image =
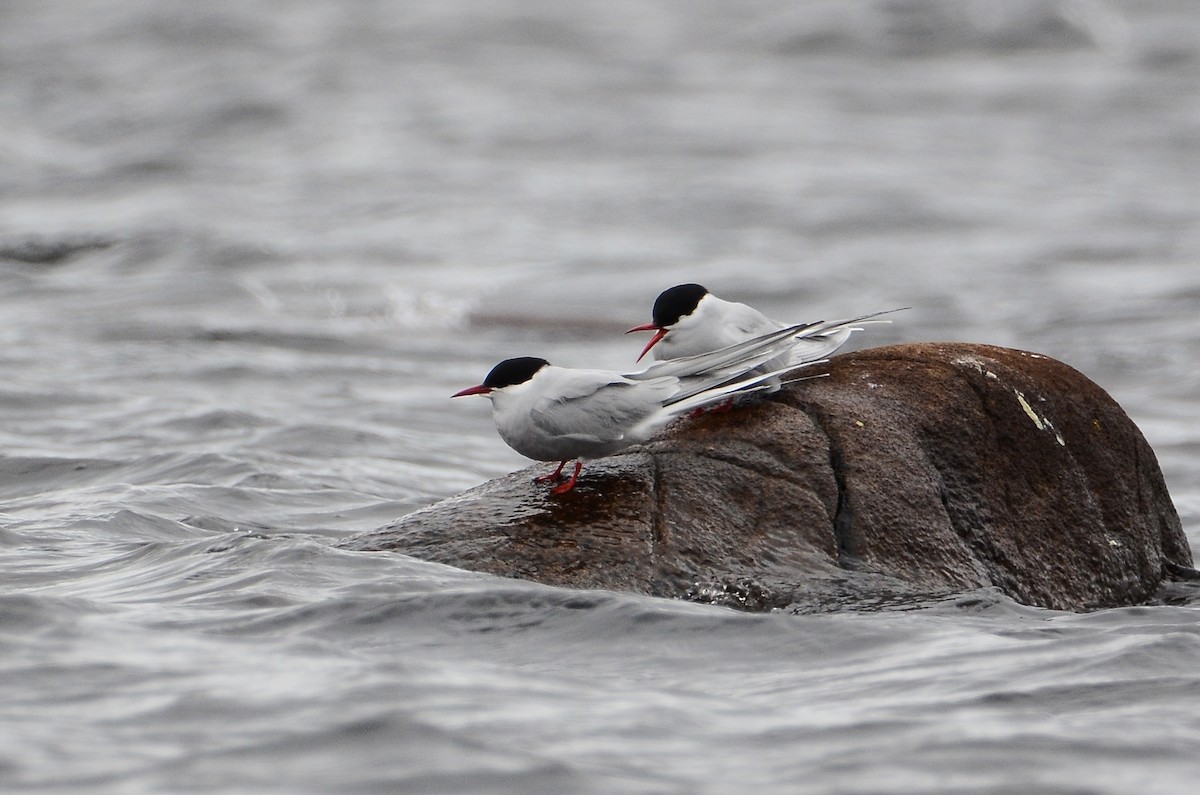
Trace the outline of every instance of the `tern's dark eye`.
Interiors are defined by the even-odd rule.
[[[696,308],[699,302],[709,292],[706,288],[698,284],[681,284],[663,291],[656,300],[652,312],[652,319],[655,326],[662,328],[673,326],[683,317],[691,314]]]
[[[518,357],[505,360],[496,365],[488,374],[482,385],[492,389],[498,389],[526,382],[530,379],[541,369],[549,365],[547,360],[535,357]]]

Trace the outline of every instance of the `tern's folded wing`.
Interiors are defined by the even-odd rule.
[[[734,345],[707,353],[657,362],[641,372],[626,374],[627,379],[643,380],[666,376],[688,377],[702,374],[714,376],[732,377],[748,371],[781,354],[792,346],[797,335],[808,328],[810,324],[798,324]]]
[[[556,438],[568,437],[602,443],[617,441],[623,438],[629,430],[660,409],[662,404],[676,388],[675,379],[661,379],[657,381],[634,383],[622,379],[595,385],[593,389],[578,388],[571,395],[561,394],[555,398],[543,398],[530,410],[530,421],[543,433]]]

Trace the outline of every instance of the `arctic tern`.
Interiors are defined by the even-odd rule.
[[[575,459],[573,475],[550,490],[559,495],[575,487],[584,460],[606,456],[645,440],[679,416],[743,394],[775,387],[781,377],[812,362],[792,364],[762,373],[756,371],[766,362],[786,354],[804,326],[790,326],[718,350],[656,363],[641,372],[624,374],[610,371],[562,368],[536,357],[509,358],[497,364],[480,384],[459,391],[451,397],[482,395],[491,400],[493,417],[499,435],[515,451],[535,460],[560,462],[555,472],[535,479],[540,482],[561,480],[564,466]]]
[[[669,360],[713,351],[784,328],[785,324],[773,320],[746,304],[722,300],[698,284],[680,284],[661,292],[653,306],[651,323],[637,326],[627,332],[653,331],[654,335],[638,357],[637,362],[653,349],[655,360]],[[778,369],[786,366],[826,358],[843,345],[860,324],[891,322],[877,319],[881,315],[901,310],[893,309],[838,321],[823,321],[790,327],[798,330],[796,340],[779,359],[766,362],[766,369]]]

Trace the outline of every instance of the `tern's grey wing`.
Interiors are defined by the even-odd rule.
[[[641,372],[626,374],[627,379],[642,380],[666,376],[685,377],[699,375],[728,378],[753,369],[788,350],[793,345],[796,335],[808,328],[807,324],[798,324],[718,350],[702,354],[657,362]]]
[[[622,380],[599,384],[592,390],[576,389],[572,395],[541,399],[530,411],[530,420],[539,431],[551,437],[572,439],[595,444],[605,444],[622,440],[629,430],[660,409],[663,403],[676,389],[676,378],[634,383]]]
[[[789,361],[794,364],[810,362],[827,359],[847,342],[853,331],[860,330],[854,327],[845,327],[837,330],[830,331],[810,337],[802,337],[796,340],[795,344],[789,353]]]

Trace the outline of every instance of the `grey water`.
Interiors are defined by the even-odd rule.
[[[1077,367],[1116,397],[1155,448],[1194,551],[1200,542],[1200,7],[1189,0],[868,0],[856,3],[767,0],[442,0],[438,3],[229,0],[8,0],[0,4],[0,791],[81,793],[798,793],[1176,793],[1193,791],[1200,771],[1200,607],[1194,600],[1077,614],[1030,608],[988,589],[904,611],[759,615],[619,593],[567,591],[452,569],[393,554],[341,551],[337,542],[527,463],[498,440],[483,402],[448,400],[506,355],[539,354],[564,365],[629,368],[642,342],[620,333],[645,321],[658,290],[688,280],[795,322],[913,306],[854,344],[960,339],[1038,351]]]

